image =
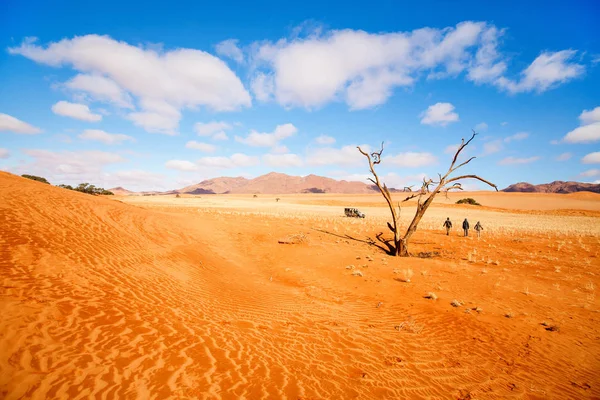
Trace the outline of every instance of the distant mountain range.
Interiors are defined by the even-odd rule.
[[[528,192],[551,193],[571,193],[583,191],[598,193],[600,193],[600,184],[585,183],[569,181],[566,182],[562,181],[555,181],[547,184],[534,185],[524,182],[516,183],[502,190],[504,192]]]
[[[189,194],[198,195],[205,194],[280,194],[323,193],[358,194],[378,193],[378,189],[374,186],[361,182],[340,180],[314,175],[309,175],[304,177],[287,175],[280,173],[272,172],[253,179],[249,179],[241,177],[222,177],[205,180],[199,183],[179,189],[163,192],[133,192],[121,187],[108,189],[117,195],[148,195]],[[587,191],[600,193],[600,184],[556,181],[548,184],[534,185],[523,182],[512,185],[501,191],[508,192],[532,192],[555,193],[569,193],[581,191]],[[399,192],[403,190],[390,188],[391,192]]]

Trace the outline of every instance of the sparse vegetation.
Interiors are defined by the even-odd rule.
[[[27,174],[23,174],[22,177],[40,182],[48,184],[50,184],[45,178],[37,176]]]
[[[75,187],[68,185],[62,184],[57,186],[66,189],[94,195],[115,195],[111,192],[102,188],[95,187],[95,186],[88,183],[82,183]]]
[[[476,199],[470,198],[464,198],[457,201],[456,204],[464,204],[475,205],[479,206],[482,205],[475,200]]]
[[[425,298],[433,300],[437,300],[437,298],[438,298],[436,294],[432,292],[428,292],[424,297]]]
[[[454,299],[451,303],[452,306],[455,307],[459,307],[463,305],[463,302],[462,302],[458,300]]]

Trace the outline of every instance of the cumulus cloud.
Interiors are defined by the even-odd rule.
[[[430,153],[422,152],[421,153],[415,152],[407,152],[405,153],[400,153],[394,156],[384,157],[384,163],[396,166],[410,168],[426,166],[434,164],[437,162],[437,158]]]
[[[421,124],[445,126],[453,122],[457,122],[459,119],[459,115],[453,111],[455,107],[450,103],[437,103],[430,106],[420,115],[421,119]]]
[[[339,148],[325,147],[313,149],[306,157],[306,163],[311,166],[330,165],[338,165],[355,166],[364,165],[365,161],[365,157],[359,152],[356,145],[350,145]],[[370,152],[370,146],[366,145],[360,145],[363,151]]]
[[[68,102],[66,101],[60,101],[52,106],[52,110],[55,114],[76,119],[89,122],[97,122],[102,119],[102,115],[92,113],[87,105]]]
[[[507,91],[512,94],[523,92],[530,92],[534,91],[540,93],[555,87],[561,84],[583,75],[585,71],[585,66],[570,61],[578,52],[571,50],[565,50],[554,52],[545,52],[538,56],[521,74],[520,80],[516,81],[503,77],[498,78],[495,83],[498,87]]]
[[[590,143],[600,140],[600,107],[597,107],[591,110],[585,110],[580,114],[579,118],[581,126],[567,133],[562,140],[567,143]]]
[[[600,163],[600,152],[592,152],[594,153],[590,153],[583,157],[581,161],[585,164],[596,164]]]
[[[134,46],[122,41],[116,41],[108,36],[86,35],[51,43],[45,47],[38,45],[30,38],[17,47],[9,48],[9,53],[22,55],[39,63],[57,67],[69,66],[86,77],[68,81],[66,86],[86,93],[95,100],[110,101],[117,106],[128,105],[127,97],[137,97],[140,109],[130,114],[129,119],[149,132],[174,134],[178,127],[182,109],[203,106],[216,111],[228,111],[251,105],[251,98],[238,77],[222,60],[206,52],[194,49],[182,48],[169,51],[161,51],[148,47]]]
[[[474,128],[476,132],[482,131],[486,131],[488,128],[488,124],[487,124],[484,122],[477,124]]]
[[[272,167],[299,167],[303,165],[301,157],[295,154],[287,153],[289,154],[267,154],[263,155],[262,159],[265,164]]]
[[[379,177],[381,182],[386,184],[387,188],[393,188],[402,189],[407,186],[418,185],[422,180],[428,176],[424,173],[407,175],[401,175],[391,172],[386,174],[381,174]],[[369,174],[333,174],[334,178],[340,180],[364,182],[362,183],[373,184],[367,179],[373,176]]]
[[[496,153],[500,151],[504,148],[502,140],[494,140],[483,144],[483,155],[487,155]]]
[[[504,142],[509,143],[513,141],[520,141],[525,139],[529,137],[529,133],[525,132],[520,132],[513,135],[504,138]]]
[[[41,129],[38,128],[16,118],[6,114],[0,113],[0,132],[4,131],[9,132],[20,134],[33,134],[42,133]]]
[[[188,141],[185,146],[186,148],[198,150],[209,153],[213,152],[216,150],[216,146],[206,143],[194,141]]]
[[[581,124],[582,125],[586,125],[591,124],[596,122],[600,122],[600,106],[590,110],[585,110],[581,113],[579,117]]]
[[[385,103],[396,88],[414,85],[417,80],[424,76],[430,79],[453,78],[464,72],[467,79],[477,84],[490,84],[513,93],[528,91],[542,92],[583,74],[584,67],[571,61],[576,52],[570,50],[542,53],[521,74],[520,80],[507,79],[507,58],[497,50],[505,30],[484,22],[465,21],[454,26],[440,29],[426,27],[408,32],[373,33],[357,30],[315,30],[304,36],[298,35],[275,42],[264,41],[254,43],[252,56],[254,73],[251,86],[256,98],[263,102],[273,99],[285,107],[316,108],[333,101],[343,101],[352,109],[365,109]]]
[[[135,142],[134,138],[130,136],[122,134],[114,134],[108,133],[102,130],[92,129],[87,129],[82,132],[78,137],[81,139],[87,140],[98,141],[108,145],[117,144],[121,144],[126,141]]]
[[[353,109],[369,108],[384,103],[396,87],[412,85],[422,71],[428,71],[430,76],[455,76],[461,72],[480,67],[493,68],[495,64],[489,55],[495,46],[494,39],[502,34],[496,28],[485,23],[467,21],[453,27],[441,29],[425,28],[409,32],[399,32],[376,34],[352,30],[317,31],[304,38],[283,39],[275,43],[265,42],[256,44],[254,58],[258,68],[252,86],[258,99],[274,97],[283,106],[317,107],[334,100],[343,100]],[[490,71],[477,73],[473,75],[490,74]],[[484,46],[488,46],[486,51],[477,52]]]
[[[581,173],[580,176],[587,177],[591,177],[600,176],[600,169],[590,169],[592,170],[588,170]]]
[[[10,151],[9,153],[8,149],[2,148],[0,148],[0,159],[5,159],[10,157]]]
[[[241,153],[237,153],[227,157],[205,157],[198,160],[198,165],[205,167],[222,168],[248,167],[257,165],[261,162],[257,157],[253,156],[249,156]]]
[[[26,149],[21,151],[33,160],[20,164],[12,168],[13,172],[19,174],[27,173],[31,174],[44,176],[52,182],[68,181],[73,182],[89,182],[98,185],[104,185],[105,172],[103,170],[104,166],[120,163],[126,161],[122,156],[114,153],[99,151],[79,151],[75,152],[67,151],[53,151],[41,149]]]
[[[540,159],[540,157],[539,156],[535,156],[527,158],[518,158],[510,156],[503,159],[499,162],[499,165],[505,165],[524,164],[528,164],[536,161]]]
[[[78,74],[64,84],[65,87],[77,93],[83,93],[91,100],[96,100],[111,103],[120,108],[132,109],[134,108],[131,96],[113,80],[97,74]]]
[[[569,160],[572,156],[572,154],[567,152],[565,153],[563,153],[556,157],[556,161],[565,161]]]
[[[169,169],[173,169],[183,171],[194,171],[198,169],[198,166],[192,162],[185,160],[170,160],[165,163],[165,167]]]
[[[221,42],[216,45],[216,51],[218,55],[232,59],[241,64],[244,60],[244,56],[242,50],[237,46],[238,40],[236,39],[229,39]]]
[[[288,123],[283,125],[278,125],[272,133],[260,133],[254,130],[252,130],[248,136],[244,138],[236,136],[236,141],[255,147],[276,147],[279,143],[282,140],[292,136],[297,132],[297,128],[292,123]]]
[[[199,122],[194,125],[194,129],[198,136],[209,136],[216,140],[227,140],[228,137],[225,131],[232,129],[232,125],[226,122],[222,121],[212,121],[207,123],[201,123]]]
[[[335,143],[336,141],[336,139],[330,136],[325,135],[321,135],[315,139],[315,142],[320,145],[330,145]]]

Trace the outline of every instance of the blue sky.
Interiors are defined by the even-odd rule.
[[[600,52],[599,3],[595,1],[468,2],[426,1],[410,3],[390,2],[268,2],[203,4],[199,1],[152,4],[145,2],[7,1],[0,5],[0,170],[46,176],[53,184],[90,182],[103,187],[123,186],[133,190],[174,189],[220,175],[253,177],[272,171],[298,175],[317,174],[339,179],[366,180],[368,170],[355,145],[376,147],[385,140],[386,146],[380,172],[389,185],[400,187],[446,170],[453,146],[475,129],[480,133],[465,155],[478,156],[463,172],[479,174],[503,187],[519,181],[542,183],[557,180],[600,182]]]

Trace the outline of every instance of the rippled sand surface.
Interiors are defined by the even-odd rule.
[[[97,398],[165,399],[170,398],[245,399],[454,398],[591,398],[600,396],[600,342],[598,288],[600,239],[596,236],[552,233],[515,237],[491,234],[478,241],[435,231],[419,232],[413,250],[438,251],[439,257],[396,259],[367,241],[384,228],[355,220],[273,215],[148,204],[143,207],[68,191],[0,172],[0,399]],[[280,238],[301,237],[302,244],[279,244]],[[436,292],[437,301],[423,298],[429,292]],[[407,268],[413,273],[409,283],[405,278]],[[464,305],[452,308],[454,298]]]

